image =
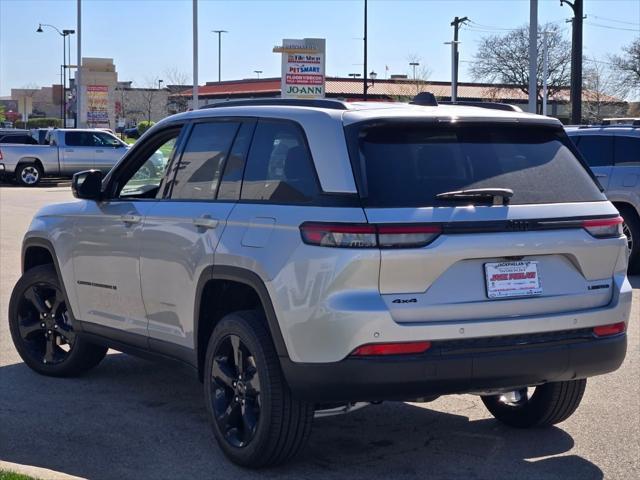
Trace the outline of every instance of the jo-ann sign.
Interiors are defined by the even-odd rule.
[[[282,54],[281,96],[285,98],[323,98],[325,94],[325,39],[284,39],[281,46],[274,47],[273,52]]]

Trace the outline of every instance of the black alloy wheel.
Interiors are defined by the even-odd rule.
[[[9,304],[9,326],[14,346],[25,363],[33,370],[44,375],[62,377],[79,375],[98,365],[107,353],[107,347],[94,344],[79,334],[73,326],[73,316],[67,305],[66,298],[55,268],[51,263],[34,267],[25,272],[14,287]]]
[[[32,285],[24,291],[18,305],[18,328],[26,351],[35,361],[45,364],[54,365],[62,363],[73,348],[75,341],[76,335],[69,321],[69,315],[62,292],[58,287],[43,282],[39,282]]]
[[[261,411],[260,385],[255,358],[248,348],[237,335],[229,335],[219,343],[215,352],[211,373],[212,379],[211,384],[214,416],[218,426],[228,442],[235,447],[242,448],[249,444],[255,435]]]
[[[220,448],[231,461],[245,467],[258,468],[281,464],[292,458],[304,447],[311,431],[314,408],[313,404],[294,398],[281,371],[280,362],[273,343],[264,313],[259,310],[244,310],[228,313],[218,321],[209,339],[204,364],[204,392],[207,409],[215,438]]]

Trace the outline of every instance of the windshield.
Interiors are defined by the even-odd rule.
[[[355,170],[359,172],[360,190],[366,207],[411,207],[460,205],[459,201],[449,198],[435,198],[441,193],[459,190],[482,188],[512,189],[514,193],[509,204],[526,204],[600,201],[606,199],[590,174],[574,154],[564,132],[559,128],[524,125],[506,125],[497,123],[436,125],[422,122],[378,122],[371,124],[354,124],[346,129]]]

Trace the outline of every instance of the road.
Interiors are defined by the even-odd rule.
[[[582,405],[575,415],[558,427],[547,430],[517,431],[500,425],[489,416],[478,398],[466,395],[445,397],[428,404],[389,403],[365,408],[350,415],[316,420],[308,449],[292,464],[260,472],[245,471],[227,462],[214,442],[206,417],[201,385],[186,368],[168,363],[153,363],[114,352],[96,369],[80,379],[56,379],[39,376],[24,366],[10,342],[6,318],[10,292],[19,275],[20,241],[34,212],[42,205],[71,199],[69,188],[45,187],[36,189],[0,188],[0,417],[0,468],[30,466],[48,469],[37,471],[42,478],[64,478],[63,474],[92,479],[224,479],[228,478],[329,479],[422,479],[459,478],[486,479],[515,477],[523,479],[632,479],[640,469],[640,308],[640,277],[631,278],[635,288],[627,358],[620,371],[590,380]]]

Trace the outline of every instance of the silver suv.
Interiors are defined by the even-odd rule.
[[[640,119],[636,120],[630,119],[629,124],[609,124],[593,126],[568,127],[567,132],[582,154],[602,186],[608,199],[616,206],[624,220],[623,230],[628,240],[628,246],[630,253],[629,270],[633,272],[640,272]]]
[[[430,401],[443,394],[476,393],[496,418],[514,427],[548,426],[566,420],[580,404],[587,378],[619,368],[626,353],[626,330],[631,304],[631,288],[626,277],[627,251],[618,211],[605,197],[557,120],[533,115],[474,107],[275,100],[224,105],[169,117],[147,132],[105,178],[99,170],[75,174],[72,190],[79,201],[49,206],[36,214],[23,243],[23,275],[12,293],[9,319],[13,340],[25,363],[41,374],[56,376],[78,375],[99,364],[109,347],[125,352],[173,358],[192,366],[201,378],[213,430],[221,449],[237,464],[254,467],[283,463],[300,450],[309,436],[313,416],[347,410],[366,401]],[[168,157],[161,171],[148,168],[158,150]]]

